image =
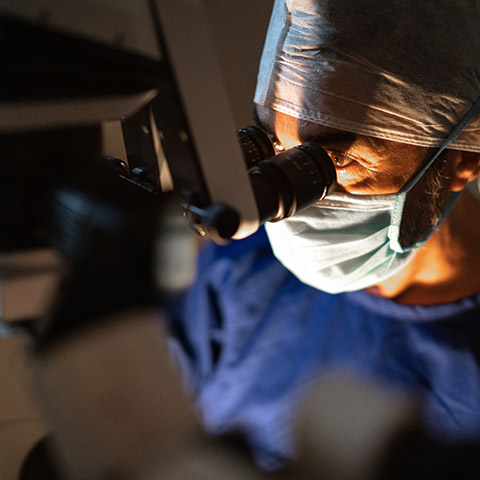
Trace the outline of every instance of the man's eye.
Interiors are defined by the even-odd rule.
[[[354,161],[354,158],[348,154],[336,152],[331,152],[330,155],[333,161],[337,167],[341,168],[345,167]]]

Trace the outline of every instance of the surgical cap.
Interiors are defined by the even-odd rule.
[[[438,147],[480,96],[480,2],[473,0],[275,0],[259,71],[254,102],[300,119],[354,133],[426,147]],[[477,117],[448,148],[480,152],[480,118]]]

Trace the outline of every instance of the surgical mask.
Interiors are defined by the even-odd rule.
[[[403,269],[451,210],[459,196],[460,192],[451,193],[441,218],[434,227],[427,232],[422,240],[406,248],[402,247],[399,240],[400,228],[404,214],[404,208],[407,194],[418,182],[443,151],[460,133],[476,115],[480,109],[480,98],[448,137],[430,160],[398,193],[386,195],[353,195],[346,193],[333,193],[324,200],[286,220],[266,225],[266,230],[274,253],[284,266],[305,283],[318,289],[331,293],[360,290],[382,282]]]

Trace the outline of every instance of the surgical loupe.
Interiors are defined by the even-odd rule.
[[[275,155],[275,150],[272,138],[257,126],[249,126],[238,133],[258,208],[261,222],[282,220],[322,199],[334,190],[336,185],[336,172],[332,161],[327,153],[318,143],[308,142]]]

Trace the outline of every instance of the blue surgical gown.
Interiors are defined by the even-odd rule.
[[[225,246],[207,245],[199,255],[197,279],[185,298],[170,311],[173,334],[171,349],[195,402],[199,416],[208,432],[217,435],[239,432],[245,437],[258,464],[267,469],[279,468],[295,455],[292,419],[298,390],[310,377],[339,368],[412,394],[419,399],[426,430],[431,434],[454,441],[480,439],[480,294],[452,303],[429,306],[404,305],[360,291],[333,295],[322,292],[303,284],[274,258],[264,231],[260,231],[248,238]]]

